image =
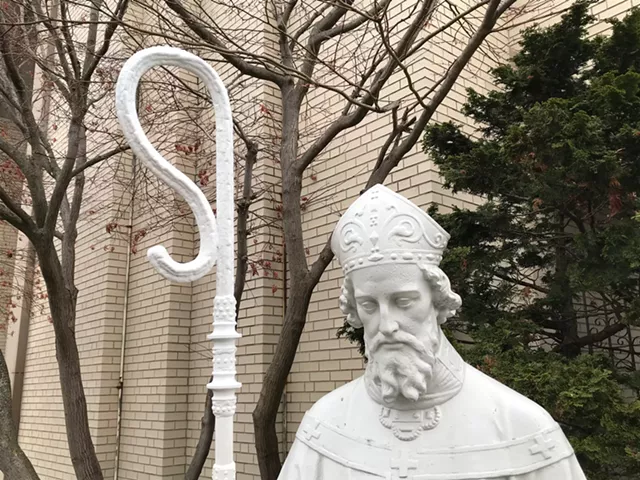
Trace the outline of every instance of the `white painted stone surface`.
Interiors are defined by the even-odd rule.
[[[332,248],[345,274],[340,305],[353,327],[364,327],[368,363],[364,375],[323,397],[305,414],[279,480],[387,479],[428,480],[585,480],[571,446],[559,426],[542,407],[465,363],[443,334],[440,325],[461,306],[461,298],[451,290],[449,279],[438,267],[450,236],[433,219],[411,202],[379,184],[358,198],[341,218],[333,233]]]
[[[193,211],[200,234],[200,250],[196,258],[190,262],[180,263],[171,258],[165,247],[158,245],[149,249],[148,258],[159,273],[173,282],[190,282],[205,276],[217,262],[216,289],[214,312],[213,331],[208,337],[213,343],[213,381],[206,386],[213,391],[212,410],[216,418],[214,480],[235,480],[236,471],[233,455],[233,419],[236,409],[236,391],[242,386],[236,380],[236,341],[240,336],[236,331],[234,284],[234,262],[233,131],[232,114],[227,92],[217,73],[201,58],[180,49],[169,47],[152,47],[136,53],[123,65],[116,87],[116,109],[121,128],[134,153],[153,173],[183,196]],[[136,91],[141,77],[151,68],[165,65],[181,67],[198,76],[210,92],[216,116],[216,187],[217,221],[204,194],[190,179],[160,155],[147,138],[139,121],[136,108]]]

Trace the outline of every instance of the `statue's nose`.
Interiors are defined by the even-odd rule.
[[[392,315],[387,307],[381,305],[380,310],[380,323],[379,330],[383,335],[388,336],[393,334],[397,332],[399,327],[397,322],[394,320]]]

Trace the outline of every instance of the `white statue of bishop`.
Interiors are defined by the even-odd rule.
[[[340,306],[352,327],[363,327],[368,362],[363,376],[324,396],[305,415],[278,480],[488,480],[586,480],[569,442],[560,427],[542,407],[465,363],[443,334],[441,326],[461,305],[461,298],[451,290],[449,279],[438,266],[450,235],[418,206],[379,184],[366,192],[344,213],[333,233],[332,248],[345,274]]]

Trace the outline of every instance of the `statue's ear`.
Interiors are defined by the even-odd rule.
[[[363,324],[362,322],[357,315],[352,314],[354,313],[349,313],[347,316],[347,323],[354,328],[359,329],[359,328],[363,328]]]
[[[346,320],[348,324],[354,328],[362,328],[363,326],[362,322],[358,317],[355,311],[355,306],[352,301],[349,301],[350,297],[350,293],[345,283],[343,283],[341,295],[339,299],[339,306],[342,313],[346,316]]]

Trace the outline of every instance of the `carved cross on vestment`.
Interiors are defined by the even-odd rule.
[[[413,477],[409,470],[417,470],[418,466],[418,461],[410,458],[410,452],[407,450],[401,450],[396,452],[396,453],[391,460],[391,470],[395,470],[390,473],[389,480],[395,480],[404,479],[411,480]]]
[[[545,438],[545,435],[537,435],[534,439],[535,444],[529,448],[531,455],[535,455],[539,454],[543,455],[545,459],[549,460],[552,456],[551,450],[552,450],[556,447],[555,442],[551,439]]]
[[[321,424],[317,421],[314,422],[314,427],[312,428],[308,425],[303,429],[303,433],[307,440],[308,441],[309,441],[313,438],[314,439],[318,439],[322,433],[319,431],[320,425]]]

